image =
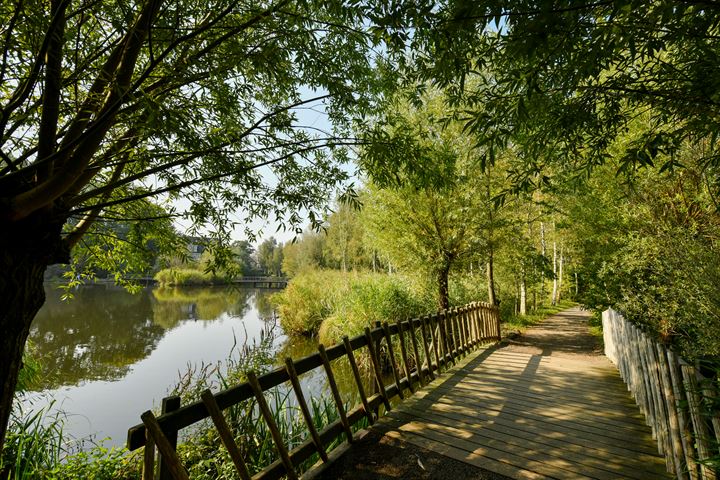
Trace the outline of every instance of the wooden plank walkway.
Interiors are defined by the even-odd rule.
[[[550,318],[521,337],[522,342],[509,342],[474,353],[398,407],[374,427],[375,433],[466,464],[512,479],[638,479],[669,478],[650,431],[614,366],[593,347],[595,342],[587,327],[588,313],[574,308]],[[362,465],[353,465],[351,448],[348,460],[332,469],[344,468],[342,478],[355,478],[350,470],[368,468]],[[479,474],[473,478],[497,478]]]

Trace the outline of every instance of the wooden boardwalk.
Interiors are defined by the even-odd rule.
[[[518,479],[638,479],[669,478],[650,431],[614,366],[593,348],[594,341],[587,331],[587,313],[574,308],[550,318],[521,337],[522,342],[511,342],[474,353],[460,361],[456,367],[430,384],[394,410],[373,428],[382,435],[509,478]],[[352,472],[345,471],[342,478],[353,478]]]

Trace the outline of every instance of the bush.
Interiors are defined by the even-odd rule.
[[[469,303],[486,299],[487,293],[487,281],[484,273],[478,273],[472,274],[467,273],[451,276],[449,283],[449,295],[451,305],[465,305]]]
[[[273,301],[277,307],[281,325],[287,335],[314,335],[319,333],[322,343],[334,343],[340,340],[344,335],[353,336],[361,333],[365,326],[371,326],[377,321],[395,322],[400,319],[418,315],[434,308],[433,304],[427,300],[427,295],[403,277],[369,273],[343,273],[335,271],[310,270],[302,273],[292,279],[284,291],[273,296]]]
[[[338,302],[342,296],[346,295],[349,288],[348,281],[353,274],[344,274],[334,271],[308,270],[291,279],[286,289],[272,297],[272,302],[276,305],[281,325],[285,333],[292,336],[316,334],[323,320],[336,311]]]
[[[413,294],[408,285],[400,277],[377,274],[368,274],[353,278],[350,282],[349,290],[332,314],[322,322],[319,331],[319,338],[322,343],[329,344],[337,343],[346,335],[351,337],[362,333],[365,327],[372,327],[377,321],[394,323],[399,320],[421,315],[433,308]]]
[[[206,273],[197,269],[189,268],[167,268],[159,271],[154,278],[161,286],[177,286],[182,285],[186,286],[195,285],[210,285],[221,282],[222,280],[209,273]]]

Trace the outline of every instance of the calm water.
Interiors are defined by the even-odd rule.
[[[218,362],[227,358],[236,342],[259,337],[274,316],[268,298],[274,291],[235,288],[151,289],[132,295],[117,287],[94,286],[79,289],[71,302],[65,302],[60,299],[61,292],[48,289],[46,303],[33,323],[31,338],[40,355],[43,368],[42,391],[28,395],[24,401],[38,407],[54,400],[55,406],[68,414],[66,429],[75,438],[93,437],[98,440],[108,439],[106,445],[124,445],[128,427],[138,423],[140,413],[158,405],[188,366]],[[277,336],[278,359],[288,355],[296,358],[310,352],[314,347],[303,341],[288,343],[282,335]],[[308,378],[309,385],[321,380]]]

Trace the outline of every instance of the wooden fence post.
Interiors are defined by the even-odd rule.
[[[424,386],[427,382],[425,381],[425,377],[422,371],[422,363],[420,359],[420,352],[417,341],[415,328],[413,326],[413,319],[408,320],[409,328],[409,332],[411,341],[411,345],[413,350],[413,354],[415,358],[415,368],[418,376],[418,380],[421,386]],[[420,328],[420,322],[418,318],[418,328]]]
[[[716,395],[716,390],[698,382],[702,378],[696,366],[686,363],[667,347],[655,341],[616,312],[609,310],[603,313],[603,333],[607,355],[617,366],[619,372],[636,401],[653,432],[653,437],[657,440],[659,453],[665,456],[667,469],[679,480],[716,480],[717,474],[708,462],[715,454],[714,447],[718,436],[714,430],[720,431],[720,417],[712,417],[708,419],[704,403]]]
[[[434,376],[432,360],[430,347],[429,343],[432,343],[432,334],[430,334],[430,338],[428,341],[428,328],[426,320],[427,316],[420,318],[420,322],[421,336],[423,344],[423,349],[425,356],[425,360],[427,364],[429,381],[434,380],[435,376]],[[437,345],[434,345],[436,349],[437,349]],[[437,360],[437,354],[436,356],[436,362]]]
[[[179,409],[181,404],[181,398],[178,396],[169,396],[162,399],[161,408],[161,413],[163,414],[175,411]],[[174,480],[175,477],[172,476],[172,470],[161,454],[161,460],[158,475],[159,480]],[[163,432],[170,446],[175,451],[177,447],[178,435],[178,430],[163,431]]]
[[[676,476],[678,480],[683,480],[687,478],[687,473],[683,467],[684,462],[683,453],[683,449],[680,432],[677,410],[677,404],[670,377],[668,361],[665,353],[665,349],[661,344],[656,344],[656,350],[662,386],[662,390],[666,405],[670,430],[669,432],[671,441],[670,449],[672,453]]]
[[[676,397],[676,403],[682,444],[688,471],[692,480],[698,480],[699,476],[698,466],[696,462],[696,453],[692,436],[691,427],[691,422],[685,409],[687,402],[678,358],[672,351],[668,350],[667,355],[668,360],[670,377]]]
[[[238,473],[242,480],[250,480],[251,476],[243,459],[240,451],[233,437],[232,432],[223,415],[211,391],[207,389],[200,395],[220,436],[222,442],[225,446]]]
[[[291,480],[298,480],[297,473],[291,460],[283,438],[279,430],[264,396],[263,392],[255,373],[251,370],[247,375],[248,382],[252,389],[257,402],[258,407],[270,431],[281,461],[285,468],[287,477]]]
[[[181,463],[176,454],[176,445],[173,445],[161,428],[151,411],[146,411],[140,416],[146,428],[150,433],[158,449],[161,453],[163,459],[164,471],[168,479],[173,480],[189,480],[187,473]]]
[[[334,399],[339,417],[347,438],[348,443],[353,443],[353,437],[349,422],[347,418],[345,408],[335,380],[334,375],[325,348],[323,344],[319,344],[318,349],[326,374],[333,398]]]
[[[695,369],[693,366],[686,363],[681,363],[680,368],[685,385],[685,389],[689,406],[690,415],[694,432],[694,439],[696,444],[701,475],[702,480],[714,480],[716,477],[712,468],[704,462],[712,456],[708,439],[709,439],[709,432],[701,413],[701,401],[697,381]]]
[[[372,333],[369,327],[366,327],[364,332],[367,340],[367,346],[371,359],[375,374],[376,384],[379,394],[381,397],[387,411],[392,410],[382,378],[382,370],[378,356],[373,341]]]
[[[400,377],[398,371],[397,363],[395,357],[394,349],[388,323],[384,322],[382,325],[382,327],[386,340],[388,347],[388,354],[391,368],[394,380],[398,391],[398,395],[401,400],[405,398],[403,393],[402,388],[400,381]]]
[[[411,393],[411,394],[415,393],[415,389],[412,382],[412,378],[410,369],[410,365],[408,360],[407,349],[405,343],[405,337],[402,324],[402,321],[398,321],[396,324],[398,331],[398,337],[400,346],[401,354],[401,358],[403,362],[404,367],[404,371],[408,382],[408,387]]]
[[[155,476],[155,443],[150,430],[146,429],[146,442],[143,454],[143,461],[142,480],[154,480]]]
[[[363,380],[358,367],[351,344],[348,337],[344,336],[342,339],[351,368],[358,390],[359,395],[369,424],[372,425],[374,421],[373,415],[369,405],[363,384]]]
[[[294,363],[291,357],[286,357],[285,362],[287,371],[300,408],[310,435],[316,447],[318,453],[323,462],[328,462],[328,457],[323,444],[315,427],[314,421],[306,401],[295,367]]]

